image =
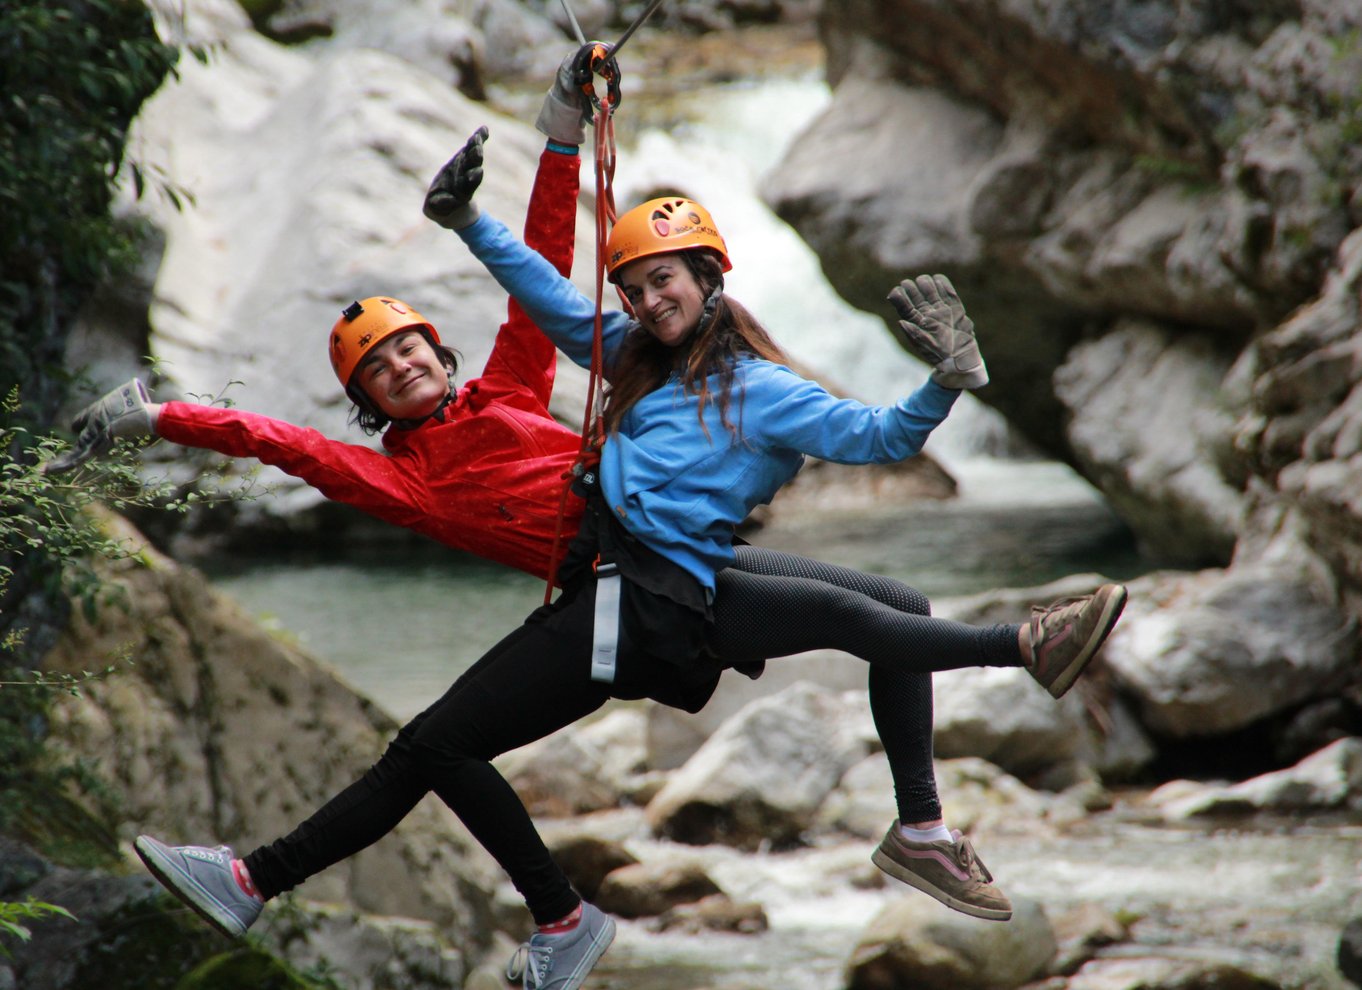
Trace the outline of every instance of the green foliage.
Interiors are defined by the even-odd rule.
[[[70,380],[62,365],[67,335],[76,313],[102,279],[127,266],[136,255],[128,234],[118,229],[109,212],[130,120],[174,65],[178,53],[158,40],[147,7],[134,0],[34,0],[24,3],[0,2],[0,198],[0,397],[4,405],[0,450],[0,679],[22,680],[64,625],[68,587],[94,594],[90,567],[76,562],[107,545],[81,517],[79,498],[60,497],[35,471],[39,455],[57,442],[41,438],[64,398]],[[53,691],[4,688],[0,697],[0,831],[12,828],[82,771],[77,765],[51,767],[43,756],[47,706]],[[26,407],[17,405],[21,384]]]
[[[173,67],[178,53],[157,38],[146,6],[129,0],[37,0],[25,3],[0,3],[0,148],[0,213],[6,220],[0,227],[0,395],[22,383],[41,426],[59,404],[65,331],[74,314],[100,280],[134,260],[133,246],[109,214],[113,183],[121,166],[128,123]]]
[[[67,944],[72,946],[72,972],[67,986],[105,990],[183,990],[187,976],[206,961],[233,951],[235,943],[228,943],[175,898],[157,888],[140,897],[132,884],[109,885],[117,892],[80,920],[84,930],[74,934]],[[254,990],[255,984],[244,982],[236,984],[218,984],[213,990]],[[35,932],[35,943],[43,942],[43,932]]]
[[[321,985],[295,970],[284,961],[254,946],[247,946],[208,959],[186,975],[179,984],[177,990],[233,990],[240,987],[251,987],[260,990],[319,990]]]
[[[21,922],[41,919],[53,916],[59,916],[74,920],[74,916],[64,908],[44,902],[38,901],[31,897],[22,903],[0,902],[0,937],[10,936],[26,942],[31,939],[31,931]],[[0,955],[10,956],[10,950],[0,941]]]
[[[1190,193],[1205,192],[1215,188],[1215,183],[1202,166],[1195,163],[1166,156],[1142,154],[1135,156],[1134,163],[1137,168],[1158,180],[1177,183]]]
[[[93,562],[122,560],[142,553],[142,547],[110,534],[97,507],[108,506],[121,511],[142,507],[183,513],[199,501],[253,497],[253,475],[244,479],[239,488],[212,495],[177,488],[164,480],[145,481],[139,469],[138,446],[125,442],[67,474],[45,475],[41,466],[68,447],[65,441],[34,433],[12,421],[22,412],[16,388],[0,405],[0,618],[4,618],[5,590],[34,556],[43,561],[63,600],[75,600],[92,616],[101,601],[116,593],[100,582]],[[6,757],[0,764],[0,832],[20,835],[65,862],[96,862],[116,848],[112,838],[76,804],[63,797],[72,786],[112,815],[112,803],[95,775],[81,764],[53,764],[45,758],[46,707],[54,691],[78,695],[85,684],[109,676],[132,661],[127,657],[105,656],[78,674],[37,670],[40,651],[28,649],[26,627],[10,622],[0,634],[0,750]],[[24,458],[13,457],[13,450],[24,450]]]
[[[136,507],[152,507],[183,513],[207,496],[195,490],[180,492],[167,481],[147,483],[140,473],[136,444],[120,441],[112,451],[63,475],[45,475],[41,466],[68,447],[67,442],[51,436],[38,435],[16,422],[21,411],[17,387],[0,404],[0,587],[15,574],[11,562],[37,554],[55,564],[65,594],[81,599],[88,609],[93,609],[98,582],[91,566],[92,559],[119,560],[140,552],[140,548],[110,536],[89,510],[98,503],[122,512]],[[24,456],[14,457],[14,450],[24,451]]]

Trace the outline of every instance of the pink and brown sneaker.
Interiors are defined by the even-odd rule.
[[[1012,906],[1008,898],[992,884],[993,878],[968,839],[957,830],[952,831],[953,841],[917,842],[903,837],[895,820],[872,856],[872,862],[886,874],[930,895],[948,907],[977,918],[987,920],[1008,921],[1012,914]]]
[[[1032,645],[1032,659],[1026,669],[1053,697],[1058,698],[1068,691],[1114,627],[1128,598],[1126,587],[1116,584],[1106,584],[1091,595],[1061,600],[1047,607],[1034,606],[1030,622],[1030,641]]]

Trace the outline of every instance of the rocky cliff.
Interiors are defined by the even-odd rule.
[[[53,714],[53,745],[86,758],[120,804],[122,841],[146,831],[173,843],[230,844],[241,854],[286,833],[375,761],[397,727],[390,717],[355,692],[321,661],[262,628],[232,601],[218,593],[197,573],[145,547],[145,538],[111,517],[117,536],[145,549],[112,567],[105,576],[104,603],[90,616],[81,614],[45,662],[46,670],[77,675],[100,660],[126,659],[114,675],[60,701]],[[497,880],[486,857],[443,805],[433,799],[418,806],[388,841],[362,852],[310,881],[309,896],[346,902],[368,913],[426,918],[439,924],[454,942],[470,948],[486,942],[492,922],[488,892]],[[395,874],[407,878],[403,883],[387,882]]]
[[[1227,4],[872,0],[824,3],[820,20],[834,102],[795,143],[769,184],[768,200],[817,250],[830,279],[853,304],[872,310],[903,274],[939,270],[952,276],[977,324],[994,381],[978,394],[1044,449],[1074,466],[1104,492],[1154,557],[1185,568],[1214,568],[1170,583],[1151,579],[1130,618],[1157,610],[1157,629],[1128,620],[1107,655],[1159,731],[1195,736],[1228,728],[1189,700],[1208,669],[1245,678],[1238,725],[1358,686],[1357,619],[1362,610],[1362,358],[1362,98],[1362,8],[1343,0]]]
[[[1348,236],[1362,221],[1362,151],[1355,143],[1362,126],[1362,11],[1347,2],[1241,4],[931,1],[825,3],[821,22],[835,102],[794,147],[771,184],[768,200],[817,248],[829,276],[847,298],[869,310],[904,272],[938,268],[951,274],[980,326],[995,382],[980,394],[1043,447],[1073,463],[1111,498],[1152,550],[1189,563],[1227,562],[1240,536],[1276,525],[1253,517],[1266,505],[1283,501],[1310,518],[1310,542],[1337,544],[1339,504],[1319,489],[1303,500],[1309,466],[1330,461],[1346,472],[1349,415],[1338,410],[1356,384],[1357,249]],[[1355,544],[1330,552],[1350,587],[1358,583]]]

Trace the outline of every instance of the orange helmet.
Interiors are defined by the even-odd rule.
[[[650,200],[628,211],[617,219],[608,239],[606,249],[606,265],[611,281],[615,281],[618,269],[636,259],[653,255],[697,248],[709,248],[718,252],[724,273],[732,269],[726,246],[709,213],[704,207],[687,198],[675,196]]]
[[[409,329],[418,329],[424,332],[433,345],[440,345],[440,339],[434,327],[418,312],[401,301],[392,297],[376,296],[352,304],[346,308],[331,330],[328,351],[333,369],[343,387],[348,387],[355,369],[366,353],[395,333]]]

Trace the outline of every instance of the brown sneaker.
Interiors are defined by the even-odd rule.
[[[991,884],[992,876],[974,851],[970,842],[957,830],[953,831],[954,842],[940,841],[921,843],[904,838],[899,831],[899,822],[895,821],[872,856],[872,862],[886,874],[926,893],[953,909],[980,919],[1006,921],[1012,916],[1011,903],[1003,893]]]
[[[1033,658],[1027,668],[1034,678],[1057,699],[1071,687],[1115,625],[1127,600],[1126,587],[1115,584],[1102,585],[1094,595],[1063,599],[1047,607],[1033,606],[1030,624],[1030,636]]]

